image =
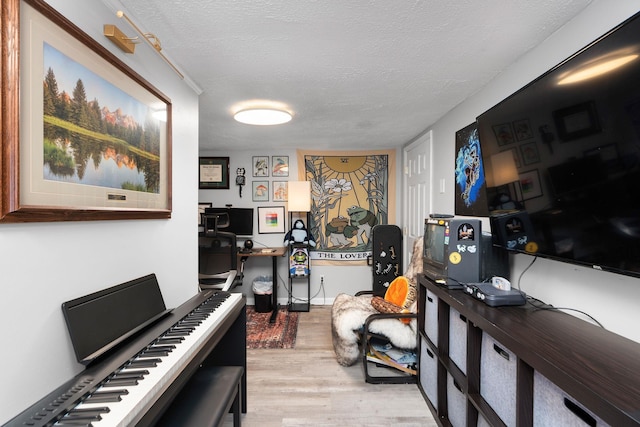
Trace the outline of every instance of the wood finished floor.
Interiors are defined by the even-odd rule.
[[[301,312],[295,349],[247,350],[248,412],[242,416],[242,427],[340,426],[361,427],[432,427],[437,425],[417,386],[413,384],[390,385],[365,383],[361,361],[351,367],[342,367],[336,362],[331,339],[330,320],[331,306],[312,306],[310,312]],[[230,415],[225,420],[224,427],[232,427],[232,419]]]

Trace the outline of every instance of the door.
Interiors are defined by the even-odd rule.
[[[404,230],[404,269],[409,268],[411,250],[416,239],[423,235],[424,229],[424,219],[428,217],[431,210],[432,199],[431,194],[431,163],[432,141],[432,131],[430,131],[403,149],[403,183],[404,205],[403,210]]]

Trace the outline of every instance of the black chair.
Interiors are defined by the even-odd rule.
[[[229,223],[227,214],[215,214],[209,215],[205,214],[203,217],[204,231],[199,233],[199,289],[216,289],[228,291],[237,286],[242,285],[244,265],[244,259],[241,263],[238,271],[238,252],[236,234],[230,233],[218,230]]]
[[[373,298],[381,298],[383,302],[388,283],[398,276],[402,266],[402,235],[398,227],[385,225],[378,227],[372,235],[372,258],[373,278],[372,289],[359,292],[355,295],[337,294],[332,307],[331,326],[334,349],[338,363],[344,366],[350,366],[362,359],[366,383],[378,384],[408,384],[417,382],[417,362],[415,358],[418,341],[418,317],[416,313],[416,303],[409,306],[410,312],[403,312],[402,308],[392,305],[382,306]],[[402,275],[411,281],[413,286],[417,286],[417,281],[422,271],[422,250],[423,238],[418,238],[413,245],[410,265]],[[416,294],[409,291],[408,297],[415,300]]]
[[[372,253],[367,263],[372,266],[373,276],[372,289],[358,292],[355,296],[368,295],[383,297],[390,283],[397,277],[403,274],[402,245],[403,238],[401,229],[395,225],[375,225],[371,231]],[[399,384],[416,383],[416,373],[414,369],[406,368],[399,365],[394,366],[394,362],[389,361],[386,366],[402,372],[405,374],[379,375],[372,373],[369,364],[373,359],[371,353],[375,347],[374,343],[389,343],[388,337],[370,331],[371,324],[382,319],[417,319],[417,315],[413,313],[377,313],[369,316],[364,323],[360,342],[365,378],[366,383],[381,384]],[[414,251],[413,256],[421,257],[421,253]],[[373,364],[380,366],[385,366],[374,361]]]

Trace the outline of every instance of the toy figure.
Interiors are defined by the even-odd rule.
[[[309,244],[309,246],[315,247],[316,243],[312,236],[306,228],[304,223],[301,219],[297,219],[292,228],[285,236],[284,241],[285,247],[294,243],[300,243]]]

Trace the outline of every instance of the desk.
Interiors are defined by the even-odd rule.
[[[287,248],[285,247],[270,247],[266,248],[257,248],[247,252],[238,251],[238,257],[242,258],[245,257],[272,257],[272,278],[273,282],[272,291],[272,314],[270,319],[270,323],[274,323],[276,319],[278,311],[277,292],[278,285],[277,264],[277,258],[285,255]],[[268,250],[271,252],[263,252],[263,250]]]

